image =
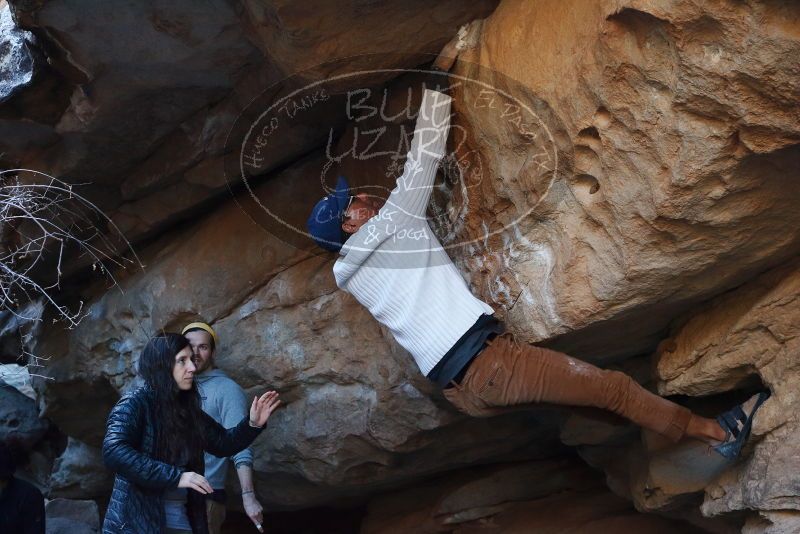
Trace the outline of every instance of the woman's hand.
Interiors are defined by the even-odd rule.
[[[264,427],[266,424],[269,417],[276,408],[280,405],[280,401],[278,398],[278,393],[274,391],[270,391],[259,397],[255,397],[250,409],[250,425],[257,427]]]
[[[178,485],[179,488],[186,488],[195,490],[202,494],[209,494],[213,493],[213,489],[204,476],[194,472],[184,472],[181,476]]]

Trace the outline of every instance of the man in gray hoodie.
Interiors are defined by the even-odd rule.
[[[223,427],[228,428],[235,426],[248,411],[249,406],[244,392],[240,386],[214,365],[215,352],[218,341],[216,333],[207,323],[195,322],[184,327],[182,334],[187,338],[193,351],[197,370],[195,375],[202,402],[202,409]],[[209,530],[210,534],[219,534],[226,514],[225,503],[226,499],[225,484],[227,472],[228,458],[221,458],[205,453],[205,476],[215,492],[207,497]],[[262,533],[262,507],[256,498],[254,490],[252,469],[253,461],[252,453],[248,447],[230,458],[234,463],[240,483],[243,506],[248,516]]]

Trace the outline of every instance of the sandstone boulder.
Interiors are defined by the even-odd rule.
[[[705,488],[704,514],[716,515],[749,509],[758,511],[762,519],[751,518],[752,531],[785,532],[800,528],[797,518],[800,502],[798,491],[798,448],[793,437],[798,430],[797,414],[800,409],[797,386],[800,375],[797,356],[800,344],[800,262],[793,260],[716,299],[681,320],[670,338],[661,344],[657,356],[661,392],[706,395],[723,392],[745,385],[768,388],[772,393],[755,420],[750,457],[734,468],[729,469]],[[775,518],[775,528],[770,525]]]
[[[32,400],[36,401],[36,396],[31,384],[31,377],[27,367],[14,363],[9,364],[0,364],[0,382],[15,389]]]
[[[100,532],[100,517],[97,504],[90,500],[73,500],[60,498],[51,500],[45,505],[46,521],[46,534],[95,534]]]
[[[19,391],[14,387],[0,380],[0,422],[0,440],[10,442],[27,450],[31,448],[40,441],[47,431],[49,425],[46,421],[39,418],[36,402]]]
[[[0,102],[4,101],[24,87],[30,84],[34,76],[35,59],[29,45],[34,39],[32,34],[17,27],[8,4],[3,0],[0,4]]]
[[[445,531],[456,533],[488,532],[509,533],[617,532],[630,531],[654,533],[703,532],[687,524],[654,516],[637,514],[626,501],[609,493],[603,486],[597,474],[574,460],[550,460],[490,468],[479,471],[458,472],[413,489],[388,494],[371,502],[361,530],[362,534],[383,534],[409,532],[432,533]]]
[[[497,4],[497,0],[482,0],[465,5],[454,0],[447,0],[434,5],[418,0],[407,2],[375,2],[368,4],[354,2],[332,3],[321,0],[299,4],[285,0],[274,0],[266,4],[253,0],[246,0],[242,2],[251,38],[282,72],[308,71],[304,75],[309,78],[329,77],[363,68],[408,68],[431,60],[462,24],[489,15]],[[308,24],[310,18],[318,22],[312,26]]]
[[[240,180],[224,168],[222,157],[236,146],[226,146],[226,138],[238,122],[251,120],[302,84],[353,68],[391,69],[412,67],[429,60],[463,22],[490,14],[497,0],[482,0],[467,6],[454,1],[434,6],[423,2],[337,5],[319,1],[299,7],[287,2],[243,2],[236,6],[221,0],[200,6],[191,1],[115,6],[105,4],[89,11],[69,1],[34,3],[12,0],[10,4],[20,28],[14,27],[14,50],[24,51],[20,35],[35,31],[41,37],[37,53],[48,55],[51,67],[44,82],[51,91],[38,91],[5,119],[0,109],[0,132],[10,133],[1,143],[3,160],[16,167],[33,168],[84,185],[80,191],[107,212],[130,240],[138,241],[196,212],[216,197],[223,196]],[[283,133],[279,149],[270,150],[261,170],[264,175],[324,143],[328,131],[318,125],[335,126],[320,105],[314,115]],[[309,15],[325,22],[312,28],[300,28]],[[20,66],[16,79],[27,79],[30,69]],[[299,71],[309,71],[305,77],[289,78]],[[392,24],[376,24],[390,16]],[[391,72],[377,79],[390,79]]]
[[[800,166],[800,142],[797,12],[796,4],[611,1],[593,2],[503,2],[483,25],[479,47],[465,54],[456,75],[476,75],[488,85],[465,84],[456,106],[458,123],[471,133],[465,150],[474,150],[483,163],[483,178],[469,197],[468,219],[456,241],[467,243],[461,260],[484,298],[498,306],[512,327],[529,340],[543,340],[564,350],[602,362],[650,351],[673,316],[710,297],[729,289],[798,253],[797,170]]]
[[[113,484],[113,474],[108,471],[103,462],[101,450],[70,437],[67,442],[67,447],[55,461],[49,483],[49,498],[82,499],[102,499],[110,495]]]

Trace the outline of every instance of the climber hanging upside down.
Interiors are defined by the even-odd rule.
[[[490,306],[472,295],[462,277],[431,230],[425,215],[439,161],[444,157],[449,128],[451,99],[443,90],[425,88],[411,146],[403,172],[387,200],[379,200],[362,193],[351,196],[346,179],[340,177],[334,191],[316,204],[306,224],[317,245],[340,254],[333,268],[337,286],[355,296],[413,357],[423,374],[443,388],[444,395],[460,412],[483,418],[536,403],[577,407],[591,407],[610,411],[676,442],[685,436],[705,441],[726,458],[737,458],[749,434],[754,414],[769,394],[763,392],[715,419],[700,417],[684,407],[652,393],[621,372],[602,369],[561,353],[518,341],[502,327]],[[431,71],[450,71],[462,42],[455,39],[446,45],[432,66]]]

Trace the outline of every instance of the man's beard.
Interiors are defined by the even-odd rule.
[[[212,368],[213,366],[213,358],[209,358],[209,359],[205,361],[202,365],[197,367],[196,373],[200,374]]]

